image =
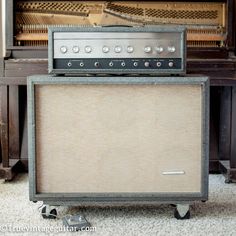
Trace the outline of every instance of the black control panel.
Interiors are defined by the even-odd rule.
[[[99,69],[122,70],[149,70],[147,69],[154,70],[152,69],[159,70],[167,70],[165,69],[172,70],[181,69],[182,63],[182,58],[174,58],[176,59],[171,58],[147,59],[143,58],[135,59],[120,58],[116,59],[106,59],[92,58],[90,59],[54,59],[54,68],[57,69],[68,70],[79,69],[89,73],[91,71]]]

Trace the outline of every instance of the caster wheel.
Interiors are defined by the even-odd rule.
[[[190,211],[188,210],[186,214],[183,216],[180,215],[177,209],[175,209],[174,213],[174,217],[179,220],[191,219],[190,218]]]
[[[228,184],[232,183],[232,180],[229,179],[225,179],[225,183]]]
[[[57,217],[57,212],[55,208],[51,210],[50,211],[48,215],[46,213],[46,207],[45,205],[42,209],[41,214],[44,219],[56,219]]]

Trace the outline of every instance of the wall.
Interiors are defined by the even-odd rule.
[[[5,0],[0,0],[0,57],[4,56],[5,54]]]
[[[0,11],[1,15],[0,24],[0,58],[2,54],[2,15],[3,17],[2,10],[2,1],[0,1]]]

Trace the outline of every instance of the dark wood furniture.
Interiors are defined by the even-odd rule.
[[[222,89],[221,98],[221,115],[220,146],[220,167],[221,173],[223,173],[225,177],[225,182],[227,183],[236,182],[236,79],[228,81],[227,85]]]
[[[24,45],[23,43],[19,46],[16,36],[20,31],[17,29],[15,20],[17,12],[16,7],[18,0],[8,0],[6,6],[6,56],[0,60],[1,109],[0,119],[1,129],[1,152],[0,177],[7,179],[11,179],[15,171],[21,167],[27,168],[28,159],[27,146],[27,130],[26,77],[35,74],[47,74],[47,47],[36,43],[35,46]],[[236,142],[234,118],[236,114],[235,102],[236,69],[235,46],[235,41],[236,27],[235,23],[236,17],[236,0],[217,0],[216,3],[225,3],[226,15],[225,39],[220,47],[196,47],[188,46],[188,64],[187,66],[189,74],[202,74],[210,77],[211,89],[210,130],[210,171],[215,172],[219,172],[219,162],[222,170],[222,164],[231,160],[231,176],[236,165],[234,158],[236,159],[236,148],[234,151],[234,142]],[[199,2],[203,4],[207,1],[181,1],[184,2]],[[160,1],[151,1],[154,3]],[[23,2],[31,2],[27,0]]]

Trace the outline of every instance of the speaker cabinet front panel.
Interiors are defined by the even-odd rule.
[[[205,188],[204,181],[205,165],[207,161],[205,150],[203,145],[205,132],[204,128],[205,122],[205,104],[204,83],[191,83],[180,78],[167,83],[168,78],[95,78],[89,80],[85,78],[51,78],[34,81],[35,76],[31,81],[31,87],[32,95],[30,103],[33,104],[33,112],[29,117],[29,121],[32,128],[33,146],[30,159],[33,172],[34,188],[36,194],[54,194],[58,193],[73,194],[85,194],[89,193],[100,194],[112,193],[117,194],[143,193],[162,194],[166,193],[171,194],[179,193],[188,194],[201,194]]]

